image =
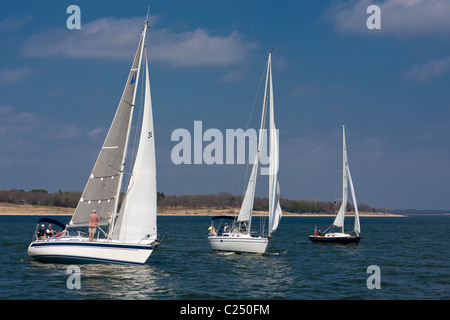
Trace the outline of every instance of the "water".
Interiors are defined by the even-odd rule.
[[[147,264],[143,266],[113,265],[80,265],[81,276],[80,280],[81,288],[70,290],[67,285],[68,278],[67,265],[59,264],[43,264],[28,257],[27,250],[38,217],[22,216],[0,216],[0,223],[4,232],[0,238],[0,300],[47,299],[77,300],[82,299],[210,300],[271,300],[276,299],[299,300],[332,300],[337,299],[382,300],[450,299],[450,283],[449,216],[416,216],[403,218],[361,217],[363,236],[358,246],[340,246],[313,244],[307,238],[316,225],[322,229],[332,222],[332,217],[284,217],[266,255],[212,253],[207,240],[207,229],[210,224],[210,217],[158,217],[159,234],[164,237],[161,245],[151,256]],[[366,271],[371,264],[380,267],[380,289],[368,289],[367,280],[372,274]],[[69,217],[60,217],[61,222],[67,222]]]

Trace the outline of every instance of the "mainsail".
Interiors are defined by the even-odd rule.
[[[126,84],[115,115],[103,145],[93,169],[69,225],[74,226],[84,226],[88,225],[90,215],[94,209],[101,219],[99,225],[105,225],[110,223],[114,217],[118,207],[119,195],[125,162],[125,158],[134,105],[143,51],[145,40],[146,28],[144,28]]]

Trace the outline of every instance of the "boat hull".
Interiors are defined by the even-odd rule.
[[[265,238],[241,235],[239,236],[212,236],[208,237],[208,239],[212,249],[215,251],[233,252],[242,253],[247,253],[264,254],[268,245],[269,239]]]
[[[62,240],[40,240],[32,242],[28,249],[29,256],[41,262],[54,263],[69,263],[73,264],[82,263],[104,263],[127,264],[144,264],[148,259],[153,251],[157,247],[156,242],[149,244],[131,244],[109,241],[95,241],[89,242],[85,237],[80,239]]]
[[[353,236],[345,234],[341,234],[343,235],[328,235],[322,236],[314,235],[310,235],[309,238],[312,242],[326,244],[353,244],[357,245],[359,242],[361,237],[359,236]]]

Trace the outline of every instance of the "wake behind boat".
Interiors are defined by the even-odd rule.
[[[62,230],[58,233],[47,236],[38,236],[36,231],[35,237],[28,249],[28,254],[35,259],[44,262],[81,263],[117,263],[144,264],[158,244],[156,214],[157,206],[155,153],[153,121],[147,58],[145,47],[146,32],[148,27],[148,15],[130,71],[124,90],[108,133],[75,211],[68,225],[58,224]],[[122,184],[128,143],[135,104],[136,91],[140,73],[141,63],[145,59],[145,95],[139,144],[126,194],[123,200],[118,217],[117,212]],[[93,211],[98,215],[98,226],[94,239],[90,239],[86,231]],[[38,224],[49,220],[40,220]]]
[[[208,239],[212,249],[216,251],[222,251],[244,253],[254,253],[261,254],[265,253],[270,239],[272,235],[276,230],[281,219],[282,213],[279,201],[280,197],[280,191],[278,181],[279,149],[278,148],[278,135],[274,120],[273,91],[272,80],[271,57],[271,51],[269,51],[267,66],[266,80],[260,131],[259,130],[258,148],[242,205],[239,213],[238,218],[222,216],[212,218]],[[252,214],[255,193],[256,183],[259,172],[261,152],[264,139],[264,133],[266,126],[266,118],[269,118],[269,148],[270,152],[269,171],[269,214],[268,231],[261,227],[258,233],[251,232]],[[220,222],[218,226],[213,225],[218,221]]]
[[[337,215],[332,225],[323,232],[315,230],[314,235],[309,236],[310,240],[317,243],[332,244],[358,244],[361,238],[360,233],[361,233],[360,228],[359,216],[355,193],[348,163],[345,136],[345,128],[343,125],[343,183],[342,187],[343,191],[342,202]],[[348,184],[350,185],[352,200],[355,211],[355,216],[354,229],[353,231],[354,235],[344,232],[344,222],[347,209],[348,193]],[[340,228],[340,232],[331,232],[336,228]]]

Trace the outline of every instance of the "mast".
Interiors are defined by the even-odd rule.
[[[348,196],[348,185],[347,164],[347,159],[346,144],[345,133],[345,129],[344,125],[342,126],[343,132],[343,195],[342,199],[343,203],[343,208],[342,229],[342,234],[344,231],[344,226],[345,216],[347,208]]]

